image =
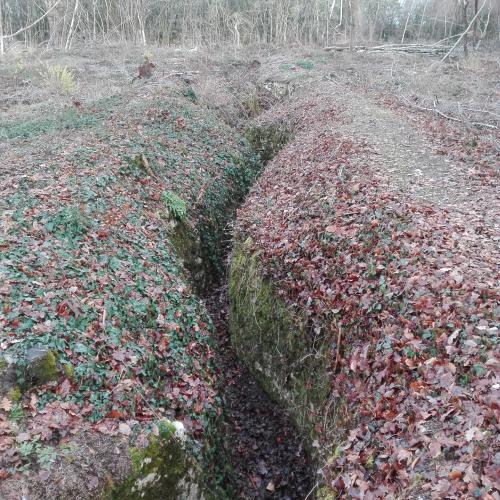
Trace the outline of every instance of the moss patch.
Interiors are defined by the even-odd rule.
[[[260,172],[262,164],[247,146],[239,156],[220,153],[216,161],[224,167],[219,177],[204,187],[196,204],[189,209],[198,211],[199,216],[196,224],[191,224],[186,220],[173,217],[170,209],[164,216],[169,220],[170,240],[178,255],[182,260],[185,268],[190,272],[194,286],[200,291],[206,290],[208,286],[219,278],[224,268],[224,259],[229,241],[228,224],[234,217],[237,208]]]
[[[57,368],[57,360],[55,354],[49,350],[41,357],[34,362],[29,371],[30,371],[29,375],[31,376],[32,381],[39,384],[43,384],[57,379],[59,375]]]
[[[250,127],[246,130],[245,135],[255,152],[259,154],[262,162],[266,163],[272,159],[283,147],[290,139],[291,133],[289,130],[278,125],[270,125],[268,126],[258,126]]]
[[[143,449],[137,448],[130,448],[131,470],[128,478],[117,485],[110,485],[110,489],[103,498],[111,500],[124,500],[141,499],[146,500],[188,498],[204,498],[199,486],[198,486],[194,464],[190,461],[181,441],[176,437],[175,428],[171,422],[164,420],[158,423],[159,436],[151,436],[147,447]]]
[[[169,238],[178,256],[182,261],[184,268],[188,271],[191,276],[191,280],[197,288],[202,289],[214,278],[209,272],[209,269],[203,263],[200,238],[195,228],[183,221],[178,221],[171,219],[169,223],[170,231]]]
[[[251,239],[244,242],[236,242],[232,257],[229,280],[229,292],[230,308],[229,325],[232,342],[240,356],[268,393],[288,409],[296,425],[310,443],[317,437],[318,424],[323,425],[325,410],[331,390],[327,371],[329,366],[325,361],[325,352],[327,348],[319,339],[311,337],[307,330],[307,322],[298,314],[291,312],[277,296],[271,283],[264,278],[256,255],[251,252]],[[332,403],[327,410],[336,410]],[[328,425],[332,424],[329,418]]]
[[[7,398],[11,400],[11,401],[18,402],[21,398],[22,394],[20,388],[18,387],[13,387],[7,394]]]
[[[72,365],[70,364],[63,364],[62,367],[64,374],[68,379],[73,379],[74,377],[74,369]]]

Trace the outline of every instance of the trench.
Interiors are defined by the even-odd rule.
[[[219,449],[219,461],[215,466],[215,471],[223,474],[220,481],[222,489],[229,498],[259,499],[264,498],[304,499],[311,489],[313,473],[308,455],[301,438],[288,416],[267,394],[238,358],[231,345],[228,330],[228,305],[226,284],[224,279],[212,292],[206,303],[215,325],[218,345],[217,359],[221,372],[219,383],[219,393],[223,401],[224,417],[218,432],[224,437]]]
[[[217,390],[222,402],[223,413],[213,425],[208,440],[208,451],[202,466],[209,497],[218,498],[271,499],[305,499],[311,491],[314,476],[312,464],[302,437],[285,410],[269,396],[239,358],[232,346],[228,326],[228,272],[232,247],[231,222],[236,218],[236,209],[243,203],[245,195],[257,177],[245,186],[243,196],[231,201],[226,209],[226,218],[203,226],[199,240],[195,241],[182,228],[174,238],[180,248],[195,291],[205,304],[214,326],[216,348],[215,357],[218,370]],[[272,128],[260,128],[251,130],[250,144],[260,159],[259,173],[289,138],[286,132]],[[207,248],[213,250],[215,241],[218,264],[208,257]]]

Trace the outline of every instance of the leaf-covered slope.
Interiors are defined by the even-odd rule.
[[[498,287],[498,253],[483,250],[482,239],[493,241],[492,228],[483,228],[474,206],[458,215],[441,208],[425,205],[386,187],[387,174],[368,144],[337,132],[339,122],[348,118],[337,109],[331,92],[302,92],[292,103],[266,120],[293,129],[295,136],[264,171],[238,215],[236,239],[253,243],[252,251],[258,256],[262,269],[285,302],[309,321],[311,356],[318,342],[329,346],[328,366],[333,400],[345,402],[350,415],[345,429],[338,429],[337,436],[323,435],[324,414],[309,415],[319,434],[319,442],[325,454],[324,475],[327,486],[342,496],[366,498],[410,497],[416,492],[434,497],[492,496],[498,485],[498,436],[495,429],[498,415]],[[498,199],[489,177],[484,182],[484,198]],[[482,183],[481,154],[471,158],[481,175],[473,181]]]
[[[0,314],[1,348],[3,357],[16,362],[16,385],[24,391],[19,401],[17,390],[2,394],[0,450],[4,451],[0,464],[8,474],[26,464],[15,437],[22,430],[23,439],[57,442],[76,429],[89,425],[106,434],[129,434],[134,425],[164,416],[183,421],[187,429],[198,438],[218,405],[213,385],[211,325],[204,307],[192,293],[179,255],[183,253],[170,242],[181,226],[193,239],[201,238],[201,254],[211,259],[215,268],[220,261],[218,238],[229,209],[241,197],[256,172],[256,164],[249,161],[244,143],[212,113],[169,91],[157,91],[143,98],[118,98],[76,111],[96,118],[86,121],[88,128],[75,131],[46,130],[47,119],[30,123],[30,137],[15,134],[2,160],[0,188]],[[49,349],[52,364],[50,382],[32,388],[26,355],[33,346]]]

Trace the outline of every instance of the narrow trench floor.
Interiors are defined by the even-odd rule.
[[[218,336],[218,361],[222,371],[220,389],[227,417],[225,423],[224,436],[228,444],[227,459],[233,474],[231,487],[235,490],[234,498],[249,499],[305,499],[311,490],[313,482],[313,471],[299,435],[289,419],[276,403],[269,398],[250,373],[241,365],[230,345],[227,322],[228,304],[225,286],[213,291],[212,296],[206,299],[207,306],[212,316]]]

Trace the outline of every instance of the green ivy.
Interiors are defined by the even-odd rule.
[[[171,191],[165,191],[162,196],[162,200],[164,203],[166,208],[172,216],[176,219],[181,221],[185,220],[187,214],[187,210],[186,203],[178,195]]]

